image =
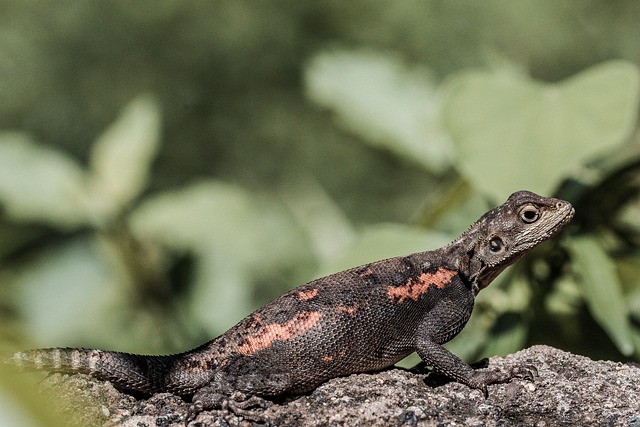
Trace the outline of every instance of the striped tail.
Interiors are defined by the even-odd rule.
[[[93,349],[71,348],[50,348],[33,350],[22,352],[17,352],[8,362],[21,368],[29,370],[42,370],[50,372],[73,373],[80,373],[87,374],[95,378],[109,381],[119,388],[147,393],[169,392],[181,395],[191,394],[211,380],[213,372],[194,372],[191,377],[185,375],[181,366],[182,358],[177,355],[159,356],[150,356],[108,351]]]

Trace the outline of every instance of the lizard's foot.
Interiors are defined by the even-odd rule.
[[[258,396],[250,396],[240,392],[235,392],[230,396],[225,396],[219,393],[208,393],[200,391],[193,397],[193,402],[189,407],[185,421],[185,425],[187,425],[196,418],[198,414],[206,410],[217,409],[221,409],[223,418],[227,421],[231,416],[239,416],[251,421],[258,422],[264,422],[264,416],[261,412],[268,407],[268,401]]]
[[[231,398],[223,400],[222,408],[225,418],[231,415],[241,416],[246,419],[256,422],[264,422],[263,410],[268,407],[268,401],[258,396],[249,396],[241,392],[235,392],[229,397]]]
[[[467,385],[473,388],[479,389],[483,392],[485,399],[488,398],[488,385],[493,384],[505,383],[510,381],[515,378],[533,381],[538,375],[537,369],[532,365],[525,365],[521,366],[515,366],[511,368],[506,372],[489,370],[491,371],[476,371],[472,377],[467,381]]]
[[[188,409],[185,419],[185,426],[195,419],[200,413],[206,410],[217,409],[221,409],[227,397],[218,391],[215,391],[207,387],[203,387],[196,392],[193,397],[192,402]]]

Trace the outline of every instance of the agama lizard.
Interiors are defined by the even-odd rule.
[[[507,267],[515,262],[533,247],[557,234],[573,217],[574,209],[568,202],[522,191],[512,194],[504,204],[486,213],[456,240],[439,249],[378,261],[311,281],[288,292],[252,313],[219,337],[193,350],[173,355],[149,356],[90,349],[59,348],[34,350],[16,353],[11,360],[17,365],[56,372],[83,373],[111,382],[118,388],[148,393],[167,392],[192,398],[189,419],[204,409],[227,408],[239,415],[247,414],[266,403],[265,398],[310,391],[329,379],[349,374],[380,370],[392,365],[415,351],[425,363],[436,371],[470,387],[487,393],[487,385],[509,381],[514,378],[533,378],[532,367],[514,367],[508,372],[475,370],[441,346],[460,332],[470,317],[476,295]]]

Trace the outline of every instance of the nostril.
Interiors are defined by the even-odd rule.
[[[556,208],[559,209],[564,208],[566,204],[563,202],[557,202],[556,204]]]

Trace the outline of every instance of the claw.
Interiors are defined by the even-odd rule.
[[[532,376],[532,380],[539,377],[539,374],[537,368],[533,365],[527,365],[528,370],[529,368],[530,373]]]
[[[240,416],[248,420],[256,422],[264,422],[265,417],[262,411],[267,408],[268,402],[263,398],[256,396],[248,396],[241,392],[236,392],[222,402],[222,406],[223,418],[227,419],[231,416]]]
[[[496,384],[509,382],[514,378],[519,378],[533,382],[538,375],[537,369],[531,365],[511,367],[508,372],[500,371],[491,371],[475,372],[474,375],[465,382],[468,386],[482,391],[485,399],[488,399],[489,395],[487,386],[491,384]]]
[[[526,365],[522,366],[518,366],[511,368],[510,372],[511,376],[534,382],[535,378],[539,377],[538,372],[536,367],[532,365]]]
[[[234,392],[230,395],[226,395],[217,391],[206,388],[201,388],[194,396],[185,418],[185,425],[187,425],[195,419],[199,413],[205,410],[216,409],[220,410],[225,421],[229,421],[234,416],[242,417],[248,420],[258,422],[264,422],[265,417],[261,412],[268,407],[268,401],[260,397],[253,395],[249,395],[239,391]]]
[[[196,403],[191,404],[188,409],[185,418],[185,424],[184,422],[185,427],[196,418],[199,413],[203,411],[202,405],[199,404],[199,402],[194,402]]]

